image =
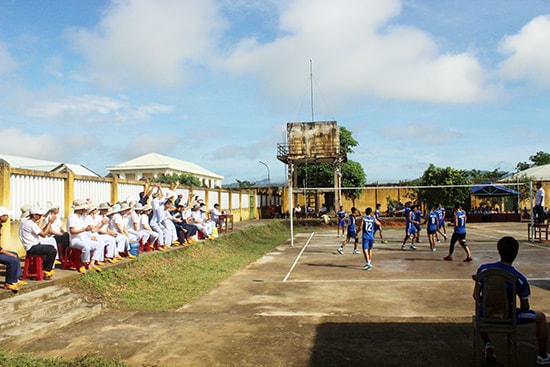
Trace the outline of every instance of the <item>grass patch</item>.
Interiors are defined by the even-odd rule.
[[[53,358],[38,358],[31,354],[12,353],[8,352],[0,351],[0,366],[31,367],[129,367],[130,365],[124,363],[119,360],[108,359],[98,356],[93,356],[85,355],[69,359]],[[148,365],[144,364],[143,367],[155,367],[155,365]]]
[[[99,300],[117,308],[144,311],[170,311],[176,309],[200,296],[219,284],[236,271],[250,264],[278,245],[288,239],[288,222],[276,220],[268,224],[226,234],[214,241],[200,241],[186,248],[165,253],[156,253],[152,256],[143,256],[129,263],[127,267],[108,269],[101,273],[92,273],[79,278],[76,284],[78,291],[87,294],[90,298]]]

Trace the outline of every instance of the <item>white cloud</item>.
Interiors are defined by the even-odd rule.
[[[16,61],[13,59],[6,47],[1,41],[0,43],[0,76],[4,74],[6,74],[13,70],[17,65]]]
[[[431,123],[424,123],[420,124],[416,123],[412,123],[404,126],[392,125],[386,125],[380,128],[379,129],[379,134],[383,137],[407,141],[413,144],[417,142],[424,144],[437,145],[445,144],[452,139],[455,139],[463,135],[459,131],[447,129],[439,124]]]
[[[522,28],[518,34],[505,37],[502,41],[499,50],[503,53],[511,56],[500,65],[500,73],[504,78],[512,80],[520,80],[525,79],[536,83],[543,86],[550,86],[550,15],[543,15],[535,18]]]
[[[92,124],[131,124],[148,119],[155,115],[168,113],[172,111],[172,106],[154,103],[139,105],[133,105],[124,100],[103,96],[89,94],[73,96],[67,95],[59,88],[46,88],[35,91],[30,91],[20,88],[13,89],[9,96],[10,104],[12,108],[29,117],[37,118],[67,125],[86,126]]]
[[[298,99],[302,92],[309,73],[308,66],[309,58],[313,59],[315,80],[321,81],[322,88],[330,97],[331,103],[351,101],[356,102],[371,96],[388,99],[452,103],[469,103],[492,99],[494,92],[487,85],[486,72],[473,54],[466,52],[458,54],[439,54],[437,45],[432,36],[417,28],[391,25],[391,21],[401,10],[401,2],[397,0],[385,1],[348,0],[341,2],[326,0],[298,0],[281,9],[279,21],[279,37],[271,43],[263,44],[252,38],[242,40],[228,60],[227,68],[238,75],[250,74],[261,80],[266,94],[275,99],[290,101]]]
[[[72,30],[68,35],[74,45],[90,63],[92,80],[103,86],[118,88],[123,88],[129,85],[141,85],[159,87],[174,87],[186,82],[191,78],[191,69],[203,63],[205,59],[212,57],[221,32],[225,27],[226,21],[220,17],[215,0],[158,0],[154,1],[144,0],[120,0],[112,2],[96,30]]]
[[[3,139],[2,146],[2,153],[32,158],[72,163],[79,163],[75,157],[75,151],[81,148],[84,141],[90,144],[94,139],[84,135],[80,139],[76,136],[70,137],[47,133],[39,134],[34,135],[20,128],[8,128],[6,129],[0,129],[0,135]],[[65,160],[69,158],[74,160]]]

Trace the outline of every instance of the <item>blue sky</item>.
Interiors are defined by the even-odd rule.
[[[260,160],[268,164],[272,180],[284,180],[285,166],[276,159],[276,144],[284,141],[287,121],[311,121],[309,67],[312,59],[315,121],[334,120],[349,129],[360,144],[349,158],[362,164],[369,182],[392,182],[420,177],[428,165],[466,169],[514,171],[516,164],[539,151],[550,152],[550,0],[436,0],[292,0],[93,0],[0,0],[0,153],[82,164],[104,175],[107,168],[151,151],[195,163],[225,177],[224,182],[265,180],[267,173]]]

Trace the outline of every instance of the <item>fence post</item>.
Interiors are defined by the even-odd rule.
[[[11,176],[9,163],[2,159],[0,159],[0,206],[4,206],[13,211],[13,208],[10,208],[10,176]],[[5,247],[7,244],[7,239],[11,239],[11,226],[9,221],[7,224],[3,226],[1,236],[0,238],[4,238],[3,244],[0,242],[0,246],[4,245]],[[14,218],[9,218],[12,220]]]
[[[113,175],[112,179],[111,188],[111,204],[113,204],[117,203],[119,199],[118,196],[118,191],[119,179],[118,175]]]
[[[67,176],[65,181],[64,194],[64,209],[65,217],[68,217],[72,210],[72,204],[74,200],[74,188],[75,174],[71,170],[67,170]]]

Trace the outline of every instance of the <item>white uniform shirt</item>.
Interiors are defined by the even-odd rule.
[[[26,250],[30,249],[34,245],[40,244],[39,234],[43,231],[38,225],[38,224],[31,220],[27,220],[20,223],[19,233],[20,239],[22,243]]]

